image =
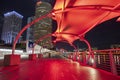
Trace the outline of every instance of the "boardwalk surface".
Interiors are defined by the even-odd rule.
[[[117,76],[115,76],[110,73],[100,70],[95,69],[90,67],[86,67],[79,65],[79,63],[71,61],[72,60],[58,59],[39,59],[41,60],[31,61],[26,61],[22,62],[19,66],[0,67],[0,80],[120,80]]]

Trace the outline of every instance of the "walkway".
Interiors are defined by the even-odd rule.
[[[42,59],[34,61],[26,61],[22,62],[19,66],[3,67],[0,68],[0,80],[120,80],[117,76],[115,76],[110,73],[106,72],[102,70],[98,70],[90,67],[86,67],[79,65],[79,63],[71,61],[72,60],[63,59],[59,59],[53,58],[55,59]]]

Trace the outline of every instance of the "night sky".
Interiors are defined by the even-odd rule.
[[[24,20],[23,18],[24,22],[25,20],[24,25],[25,25],[26,19],[27,17],[32,16],[34,15],[35,7],[35,1],[33,0],[0,0],[0,12],[4,13],[12,11],[15,11],[24,16]]]
[[[88,39],[88,40],[91,44],[92,47],[98,47],[99,49],[110,48],[110,45],[115,44],[120,44],[120,22],[118,22],[114,21],[118,18],[114,18],[114,19],[107,21],[99,25],[94,28],[89,32],[86,35],[86,39]],[[19,13],[24,16],[23,21],[23,26],[25,25],[27,21],[27,17],[34,16],[35,9],[35,5],[37,0],[0,0],[0,15],[1,15],[7,12],[15,10],[13,11],[15,11]],[[75,45],[81,47],[79,48],[86,47],[86,46],[83,42],[79,42],[77,39],[74,43]],[[67,44],[63,44],[59,43],[57,45],[59,44],[60,46],[58,47],[61,47],[62,44],[62,47],[66,45]],[[55,4],[52,1],[54,0],[44,0],[50,2],[52,3],[50,4]],[[70,48],[72,47],[68,48],[68,49],[72,49]]]

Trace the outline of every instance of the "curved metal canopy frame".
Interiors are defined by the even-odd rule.
[[[42,19],[47,17],[51,17],[57,21],[58,22],[58,26],[56,31],[55,34],[60,34],[55,37],[59,38],[59,36],[62,36],[61,40],[64,39],[68,41],[70,43],[75,40],[81,38],[81,36],[85,35],[86,33],[98,24],[102,23],[102,22],[110,19],[117,16],[120,16],[120,0],[114,0],[116,1],[110,0],[108,0],[104,2],[103,3],[96,0],[88,1],[90,0],[56,0],[56,3],[54,9],[49,13],[36,19],[30,23],[28,24],[19,32],[14,41],[12,49],[12,54],[14,54],[14,49],[15,51],[16,44],[19,38],[24,31],[32,25]],[[88,46],[90,52],[92,52],[91,46],[90,45],[86,39],[83,38],[81,40],[85,42]],[[77,15],[80,11],[82,13],[78,14],[83,16],[78,16],[74,14],[73,14],[75,12]],[[71,34],[75,36],[77,36],[77,39],[76,37],[74,38],[70,36]],[[92,19],[91,23],[86,19],[90,19],[89,18]],[[78,24],[83,23],[84,26],[82,27]],[[73,19],[71,23],[70,15]],[[78,21],[78,23],[76,24],[73,22]],[[69,41],[70,39],[74,39],[70,42]],[[91,55],[94,59],[94,55],[92,54]],[[101,5],[95,5],[99,3]],[[94,14],[95,10],[97,13],[96,15],[96,13]],[[76,26],[74,29],[75,24]],[[93,20],[94,18],[96,20]],[[73,23],[74,25],[74,26],[72,25]],[[90,15],[89,13],[90,11]],[[86,17],[90,17],[88,18]],[[77,20],[74,20],[75,19]],[[79,22],[80,21],[82,22]]]
[[[46,38],[54,35],[55,34],[49,34],[44,36],[39,38],[35,43],[33,47],[32,54],[34,54],[34,48],[36,45],[37,44]],[[77,47],[71,43],[70,43],[66,41],[61,41],[59,42],[64,42],[70,44],[73,48],[77,50],[76,53],[78,51]],[[41,47],[40,52],[41,54],[41,51],[42,47]],[[55,44],[57,42],[56,40]],[[53,42],[54,42],[54,41],[53,40]]]
[[[35,47],[40,41],[44,40],[46,38],[51,36],[55,36],[56,34],[59,34],[59,33],[47,34],[47,35],[45,35],[45,36],[41,37],[35,42],[35,44],[32,46]],[[65,42],[69,43],[75,49],[77,50],[76,46],[71,43],[69,43],[70,42],[64,41]],[[74,34],[71,34],[71,33],[60,33],[60,34],[68,34],[68,35],[74,35]],[[32,52],[34,54],[34,48],[33,48]],[[76,36],[76,35],[75,35]],[[63,42],[63,41],[62,42]]]
[[[108,11],[120,13],[120,12],[119,8],[120,4],[119,4],[115,6],[103,5],[83,5],[71,7],[66,7],[68,8],[64,9],[64,12],[62,9],[58,9],[54,11],[56,13],[54,14],[66,12],[72,10],[80,9],[81,10],[99,10]]]
[[[28,29],[30,26],[31,28],[31,24],[32,25],[43,19],[47,17],[50,17],[51,15],[51,13],[49,13],[36,19],[31,22],[25,26],[23,28],[17,35],[14,41],[12,49],[12,53],[13,55],[16,47],[16,44],[18,40],[24,31]]]
[[[60,33],[60,32],[64,33],[63,32],[69,33],[70,32],[74,34],[76,34],[80,36],[83,36],[84,35],[90,30],[97,25],[105,21],[115,17],[118,16],[120,16],[120,1],[118,0],[112,1],[114,0],[109,0],[102,2],[101,2],[97,0],[91,0],[93,1],[85,0],[73,0],[75,1],[67,0],[56,0],[55,7],[54,5],[53,11],[53,15],[54,15],[53,19],[55,19],[57,21],[58,25],[56,32]],[[65,36],[63,37],[69,40],[72,39],[73,42],[76,39],[67,36],[66,38]]]
[[[83,64],[87,64],[88,60],[89,62],[90,56],[94,59],[94,55],[91,48],[90,43],[83,37],[85,36],[81,37],[80,37],[74,34],[70,33],[60,33],[61,34],[73,35],[74,36],[79,37],[80,41],[82,41],[86,43],[88,47],[89,52],[90,54],[88,56],[87,61]],[[54,33],[52,34],[48,34],[44,36],[39,38],[35,43],[33,46],[32,53],[33,55],[34,53],[34,48],[36,45],[37,44],[41,41],[48,37],[58,35],[56,34],[60,34],[58,33]],[[78,52],[78,49],[77,49],[75,45],[72,44],[74,43],[69,43],[67,40],[66,42],[70,44],[70,45],[74,47],[75,50],[76,48],[77,51],[75,52]]]

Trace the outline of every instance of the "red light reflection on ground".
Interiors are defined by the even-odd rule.
[[[117,78],[117,76],[115,76],[110,73],[100,70],[94,69],[95,68],[86,67],[79,65],[79,63],[71,61],[72,60],[56,59],[40,59],[42,60],[32,61],[27,61],[22,63],[18,66],[5,67],[1,68],[0,69],[0,80],[120,80],[120,78]]]

